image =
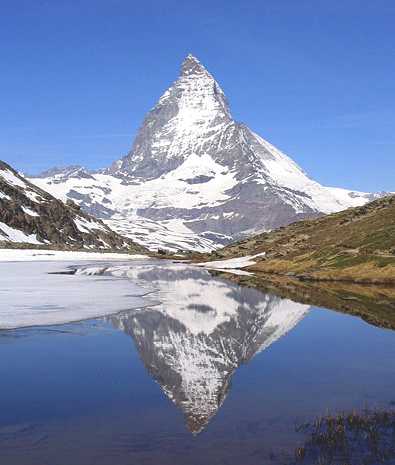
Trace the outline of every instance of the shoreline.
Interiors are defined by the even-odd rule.
[[[222,270],[208,270],[214,275],[243,286],[250,287],[301,303],[344,313],[359,317],[368,323],[378,327],[395,330],[395,286],[384,284],[361,283],[338,281],[305,281],[281,275],[258,273],[248,275],[238,275]]]

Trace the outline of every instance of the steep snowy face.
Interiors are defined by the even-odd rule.
[[[148,265],[141,267],[119,266],[104,271],[115,276],[127,276],[140,286],[154,287],[157,291],[149,296],[160,303],[150,308],[114,316],[108,319],[117,327],[133,337],[145,366],[167,395],[184,413],[187,425],[191,432],[198,433],[204,429],[223,403],[228,392],[232,375],[238,367],[268,347],[292,329],[308,312],[309,306],[300,304],[214,278],[205,270],[197,269],[191,266],[174,265],[162,266]],[[92,273],[102,273],[103,270],[95,269]]]
[[[182,64],[180,77],[162,96],[157,104],[147,115],[133,145],[131,152],[119,162],[114,164],[113,171],[117,173],[122,172],[146,180],[155,178],[178,167],[186,160],[189,155],[206,153],[205,146],[210,139],[232,121],[224,93],[211,75],[195,57],[189,54]]]
[[[325,187],[309,178],[298,165],[286,155],[244,125],[233,121],[225,95],[213,77],[195,57],[190,55],[183,61],[180,76],[162,96],[156,105],[146,116],[128,155],[117,161],[108,169],[94,173],[75,167],[47,172],[45,176],[34,179],[35,183],[62,199],[70,198],[79,204],[83,210],[104,219],[111,228],[152,249],[160,247],[172,250],[183,249],[208,251],[252,233],[276,228],[304,218],[339,211],[348,207],[362,205],[375,197],[369,194]]]

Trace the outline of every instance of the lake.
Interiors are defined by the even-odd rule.
[[[179,465],[200,464],[257,465],[294,463],[294,451],[306,438],[295,426],[330,412],[366,408],[392,408],[395,404],[395,332],[369,324],[357,317],[327,309],[306,305],[214,276],[207,270],[183,264],[142,260],[132,263],[1,263],[0,340],[0,463],[6,465]]]

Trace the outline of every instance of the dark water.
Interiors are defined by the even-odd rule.
[[[138,281],[146,280],[157,289],[155,296],[162,304],[101,319],[56,326],[0,331],[0,465],[104,465],[275,464],[293,463],[294,449],[303,442],[303,434],[295,432],[295,425],[330,411],[348,410],[366,406],[387,408],[395,403],[395,332],[370,325],[358,318],[328,310],[310,307],[214,278],[207,271],[188,268],[150,266],[128,272],[130,277]]]

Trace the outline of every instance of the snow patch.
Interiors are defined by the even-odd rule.
[[[11,199],[7,194],[6,194],[0,191],[0,199],[12,200]]]
[[[263,253],[259,253],[254,255],[239,257],[228,259],[216,261],[198,263],[196,266],[204,267],[208,269],[223,270],[238,270],[242,268],[256,264],[255,258],[266,256],[264,251]],[[241,274],[245,274],[245,272]]]
[[[11,242],[22,243],[39,244],[43,244],[37,238],[36,234],[27,234],[17,229],[11,227],[0,221],[0,240]]]
[[[84,218],[80,217],[77,218],[73,220],[76,225],[78,230],[84,233],[90,233],[91,231],[95,231],[99,230],[103,231],[107,231],[107,229],[101,224],[93,221],[89,221]]]
[[[40,215],[31,209],[27,207],[23,206],[21,207],[24,212],[25,213],[29,215],[30,216],[35,217],[39,217]]]
[[[27,185],[23,180],[19,178],[11,171],[7,169],[3,170],[0,170],[0,177],[2,177],[4,181],[13,186],[21,187],[25,189]]]

